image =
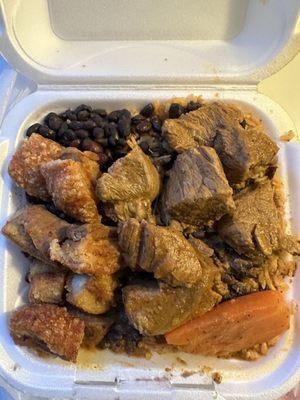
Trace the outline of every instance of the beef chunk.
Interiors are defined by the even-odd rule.
[[[82,347],[92,348],[100,344],[114,322],[115,317],[113,314],[99,315],[91,315],[87,313],[83,312],[79,310],[74,307],[69,307],[68,310],[71,314],[83,321],[85,326],[84,332],[84,336],[82,344]]]
[[[56,160],[48,162],[41,166],[41,171],[46,183],[48,191],[51,195],[55,206],[69,216],[83,223],[89,223],[99,221],[99,216],[96,204],[93,185],[89,178],[89,176],[84,169],[83,165],[79,162],[69,159],[63,160]]]
[[[59,307],[55,305],[45,304],[40,305],[34,305],[24,306],[14,311],[10,318],[9,326],[11,335],[16,344],[39,348],[46,350],[67,360],[75,362],[77,357],[78,352],[84,336],[84,323],[79,319],[74,317],[67,312],[66,308]]]
[[[117,280],[114,276],[108,275],[104,275],[97,277],[90,277],[86,275],[70,274],[67,280],[66,288],[68,292],[66,297],[67,301],[84,311],[91,314],[102,314],[108,311],[112,307],[114,298],[114,291],[117,286]]]
[[[185,286],[189,287],[199,281],[202,275],[202,263],[204,259],[200,260],[200,256],[198,253],[183,235],[182,233],[167,227],[156,226],[145,221],[139,222],[134,219],[130,219],[120,225],[119,232],[119,244],[124,253],[124,257],[128,265],[134,270],[141,268],[146,271],[153,273],[156,279],[160,279],[174,286]]]
[[[193,149],[186,151],[178,156],[172,168],[168,182],[166,184],[162,199],[163,205],[163,209],[172,217],[180,221],[193,225],[202,225],[212,220],[218,220],[225,214],[232,213],[234,206],[232,195],[232,190],[229,185],[226,178],[220,161],[214,149],[204,146],[197,149]]]
[[[237,122],[236,124],[217,131],[217,134],[214,141],[214,147],[219,156],[224,168],[228,180],[230,184],[239,184],[249,179],[255,179],[264,176],[270,168],[274,167],[276,163],[276,155],[278,148],[276,144],[270,137],[260,130],[254,128],[245,130]]]
[[[46,303],[61,304],[64,299],[64,289],[66,277],[66,272],[58,267],[50,266],[37,260],[33,260],[31,264],[28,276],[28,280],[30,284],[29,292],[28,297],[30,303]]]
[[[63,147],[51,140],[44,138],[40,135],[36,134],[32,134],[29,139],[23,142],[21,146],[18,148],[11,161],[8,170],[10,175],[17,185],[24,189],[30,195],[45,200],[50,200],[51,196],[48,192],[44,178],[40,171],[40,166],[44,163],[56,159],[61,155]]]
[[[185,322],[210,310],[222,297],[212,290],[213,283],[216,272],[214,268],[206,267],[203,271],[202,281],[196,286],[190,288],[182,287],[172,287],[160,282],[145,282],[127,285],[123,290],[123,299],[126,313],[129,319],[140,333],[146,335],[161,335],[181,325]]]
[[[97,185],[97,194],[100,200],[106,203],[106,214],[113,219],[117,221],[124,221],[131,217],[136,218],[139,220],[151,218],[151,204],[158,194],[160,185],[159,174],[148,156],[146,156],[140,148],[137,146],[124,157],[118,160],[109,168],[108,173],[104,173],[98,180]]]
[[[71,270],[76,273],[96,276],[109,275],[117,271],[122,265],[122,261],[117,240],[118,241],[116,229],[99,224],[88,224],[80,226],[74,225],[69,226],[65,231],[64,241],[52,240],[50,248],[50,256],[52,260],[60,263]]]
[[[221,237],[239,254],[243,254],[249,257],[254,257],[260,254],[269,255],[275,250],[279,248],[280,242],[280,238],[283,234],[281,228],[279,216],[274,200],[274,194],[272,184],[268,181],[267,183],[247,189],[239,193],[235,198],[236,209],[232,216],[226,215],[218,222],[218,231]]]
[[[163,125],[163,132],[171,148],[180,153],[186,150],[205,145],[206,146],[212,146],[216,133],[217,127],[226,127],[243,119],[241,111],[232,105],[221,103],[223,102],[213,102],[213,103],[205,105],[195,111],[190,112],[186,114],[182,114],[178,119],[167,119]]]

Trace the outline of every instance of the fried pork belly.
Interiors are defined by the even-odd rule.
[[[117,279],[112,275],[104,275],[96,277],[92,277],[85,275],[73,274],[71,273],[68,277],[66,285],[67,293],[66,299],[70,303],[84,311],[91,314],[102,314],[108,311],[112,307],[114,298],[114,291],[117,286]]]
[[[29,268],[29,273],[27,278],[29,282],[30,286],[29,285],[28,299],[30,303],[46,303],[61,304],[64,299],[64,289],[66,278],[67,272],[58,267],[51,266],[37,260],[33,260]]]
[[[62,152],[62,146],[51,140],[45,138],[38,134],[32,134],[30,138],[24,141],[14,154],[8,168],[9,174],[17,185],[25,190],[30,195],[45,200],[50,200],[51,196],[48,192],[44,178],[40,171],[40,166],[46,162],[59,158]]]
[[[34,305],[24,306],[14,311],[10,317],[9,326],[11,335],[16,344],[32,347],[48,351],[61,357],[69,361],[76,361],[79,349],[84,337],[84,322],[68,313],[66,308],[48,304]]]
[[[96,191],[97,195],[101,201],[105,203],[106,207],[106,214],[113,219],[117,221],[124,221],[132,217],[139,220],[151,218],[151,204],[158,194],[160,185],[159,174],[149,157],[145,155],[139,146],[135,146],[132,151],[122,158],[118,160],[109,168],[108,173],[105,173],[98,179]]]
[[[50,251],[51,260],[56,261],[68,268],[77,273],[97,276],[105,275],[109,275],[119,270],[122,265],[122,260],[118,244],[116,229],[99,224],[88,224],[80,226],[74,225],[69,226],[65,231],[65,239],[61,242],[56,239],[51,242]]]
[[[83,223],[94,222],[99,220],[99,216],[96,205],[93,187],[88,175],[85,171],[83,165],[79,162],[69,159],[63,160],[56,160],[48,162],[41,166],[40,170],[45,180],[48,191],[51,195],[55,206],[66,214]]]

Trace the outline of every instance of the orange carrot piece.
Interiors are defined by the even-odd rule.
[[[206,355],[225,356],[250,347],[256,344],[260,344],[268,341],[288,330],[290,313],[284,298],[279,292],[269,290],[269,291],[258,292],[227,301],[216,306],[212,310],[197,318],[188,322],[165,335],[167,343],[178,346],[184,351]]]

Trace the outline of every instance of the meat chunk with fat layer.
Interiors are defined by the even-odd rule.
[[[51,266],[37,260],[33,260],[30,265],[28,277],[27,278],[29,282],[30,286],[29,285],[28,299],[30,303],[37,303],[35,304],[44,303],[61,304],[64,300],[64,290],[67,272],[58,267]]]
[[[68,293],[66,297],[67,301],[85,312],[92,314],[102,314],[108,311],[113,306],[114,296],[114,291],[117,286],[117,279],[112,275],[104,275],[97,277],[91,277],[86,275],[70,274],[68,277],[66,287]]]
[[[209,268],[203,269],[203,279],[199,284],[190,288],[182,287],[172,287],[164,283],[158,282],[144,282],[128,285],[123,290],[123,299],[126,313],[130,321],[141,334],[148,335],[161,335],[181,325],[185,322],[208,311],[221,300],[221,296],[212,290],[215,273],[215,269]]]
[[[50,248],[50,254],[51,260],[56,261],[60,263],[71,270],[76,273],[91,275],[95,276],[108,275],[112,274],[121,268],[123,264],[119,248],[116,229],[98,223],[96,224],[88,224],[80,226],[76,225],[71,225],[65,231],[64,241],[52,240]]]
[[[270,181],[261,185],[246,189],[235,196],[236,209],[232,216],[226,215],[218,222],[218,231],[223,240],[228,244],[239,254],[243,254],[249,257],[254,257],[260,254],[269,255],[280,246],[281,237],[283,237],[283,233],[277,208],[274,201],[274,193],[271,182]]]
[[[30,138],[24,141],[14,154],[8,168],[9,174],[17,185],[25,190],[30,195],[45,200],[50,200],[51,197],[47,189],[46,183],[44,178],[40,171],[40,166],[49,161],[57,159],[62,154],[63,147],[57,143],[49,139],[47,139],[38,134],[32,134]]]
[[[232,196],[233,192],[229,185],[225,175],[220,161],[214,149],[202,146],[197,149],[193,149],[186,151],[178,156],[170,172],[169,180],[166,184],[162,199],[162,207],[165,213],[182,222],[200,226],[212,220],[218,220],[225,214],[232,213],[234,209],[234,204]]]
[[[98,213],[95,198],[93,185],[84,169],[83,165],[79,162],[69,159],[63,160],[56,160],[48,162],[41,166],[41,172],[44,178],[49,192],[56,207],[61,210],[66,214],[81,222],[86,223],[98,221],[100,217]]]
[[[139,222],[135,219],[130,219],[120,225],[119,230],[119,244],[123,252],[124,259],[133,270],[140,268],[148,272],[153,273],[156,279],[160,279],[171,285],[178,286],[185,286],[189,287],[197,283],[201,279],[202,273],[202,265],[205,261],[184,236],[181,232],[165,227],[156,226],[145,221]]]
[[[109,168],[108,173],[105,173],[98,179],[96,191],[100,200],[106,204],[106,214],[115,220],[122,221],[132,217],[139,220],[151,218],[151,203],[157,196],[159,192],[160,182],[158,172],[148,156],[143,153],[139,146],[136,146],[124,157],[118,160]]]
[[[14,311],[10,317],[9,326],[11,335],[16,344],[32,347],[53,353],[69,361],[75,362],[84,336],[84,322],[68,313],[65,308],[49,304],[41,305],[26,305]]]
[[[261,130],[253,128],[245,130],[238,123],[223,129],[218,129],[214,142],[214,147],[222,163],[228,180],[232,185],[247,181],[249,179],[256,179],[265,175],[270,168],[275,168],[276,164],[276,155],[278,151],[278,147],[274,141],[266,134]]]
[[[182,115],[177,119],[167,119],[163,125],[163,133],[167,140],[171,148],[180,153],[187,150],[201,146],[212,146],[213,144],[216,133],[218,127],[225,127],[243,119],[242,112],[235,106],[221,102],[214,102],[203,106],[196,110]]]

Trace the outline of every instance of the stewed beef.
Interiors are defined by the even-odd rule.
[[[209,147],[202,146],[197,149],[191,149],[186,151],[178,156],[172,168],[168,182],[166,184],[162,199],[163,206],[163,210],[173,218],[186,223],[200,226],[212,220],[218,220],[225,214],[232,213],[235,207],[232,196],[232,191],[225,176],[221,163],[214,149]]]

